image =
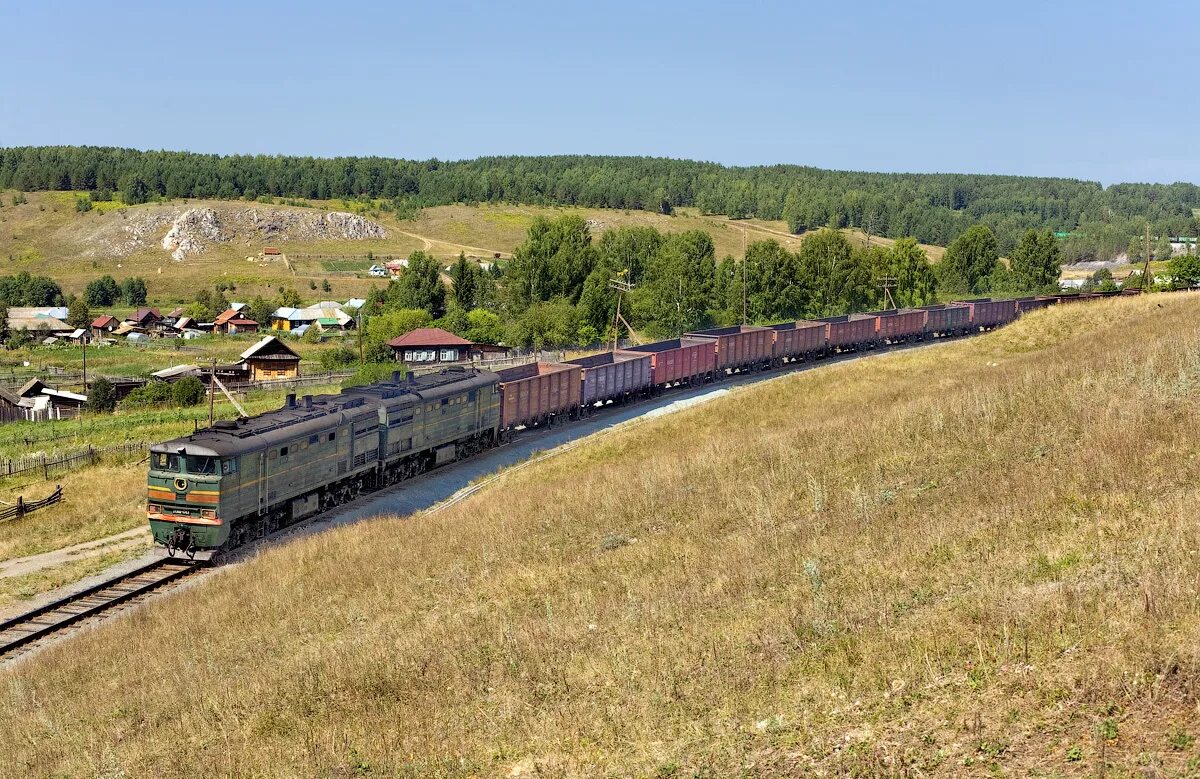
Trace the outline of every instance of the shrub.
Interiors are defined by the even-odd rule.
[[[130,392],[122,402],[123,406],[133,408],[164,405],[172,399],[172,388],[169,383],[156,379]]]
[[[327,350],[321,353],[319,360],[321,367],[324,371],[335,371],[358,362],[358,356],[356,352],[349,348],[344,346],[339,346],[335,348]]]
[[[171,401],[175,406],[184,407],[196,405],[204,399],[206,392],[206,386],[196,377],[190,376],[177,381],[171,388]]]
[[[88,411],[97,412],[112,412],[116,406],[116,394],[114,386],[108,379],[101,377],[93,381],[88,392],[88,398],[86,406]]]
[[[358,386],[387,381],[391,381],[393,372],[400,371],[403,376],[406,372],[405,366],[394,363],[369,363],[359,367],[352,376],[344,380],[341,385],[344,388]]]

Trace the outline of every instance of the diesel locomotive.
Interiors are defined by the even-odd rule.
[[[148,486],[148,516],[155,543],[165,545],[171,554],[232,548],[365,493],[495,445],[500,435],[500,398],[497,374],[473,369],[451,368],[432,375],[402,379],[393,373],[392,381],[348,389],[337,395],[289,396],[283,408],[254,417],[216,422],[213,426],[151,447]]]

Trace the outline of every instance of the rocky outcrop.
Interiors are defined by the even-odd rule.
[[[186,259],[189,255],[201,253],[209,244],[229,241],[232,236],[225,228],[216,211],[211,208],[193,208],[185,211],[175,219],[166,235],[162,240],[162,248],[170,252],[173,259],[178,260]]]
[[[112,223],[88,241],[95,245],[88,253],[124,257],[149,244],[164,227],[169,228],[161,240],[161,247],[178,261],[200,254],[214,244],[243,240],[248,244],[308,240],[363,240],[388,238],[388,231],[376,222],[353,213],[247,206],[243,207],[218,205],[209,207],[133,209],[113,218],[119,219],[120,227]]]

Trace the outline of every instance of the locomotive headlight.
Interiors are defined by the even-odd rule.
[[[200,512],[201,517],[207,519],[216,519],[216,511],[211,509],[202,509]]]
[[[162,513],[162,507],[156,504],[150,503],[148,506],[148,513]]]

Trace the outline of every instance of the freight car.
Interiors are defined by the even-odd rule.
[[[652,386],[656,389],[664,389],[681,384],[696,384],[716,378],[716,352],[713,340],[701,338],[684,337],[656,343],[630,347],[617,353],[638,356],[651,355]]]
[[[421,377],[352,389],[336,395],[306,396],[298,403],[292,394],[282,409],[250,418],[217,422],[212,427],[151,447],[148,483],[148,517],[154,540],[171,550],[188,553],[236,546],[377,488],[473,453],[497,443],[500,430],[499,378],[493,373],[459,368]]]
[[[580,366],[536,362],[500,370],[497,375],[502,396],[500,422],[501,431],[510,431],[520,427],[532,427],[536,425],[552,424],[564,418],[574,418],[581,405]]]
[[[878,325],[878,317],[873,314],[850,314],[840,316],[828,317],[817,320],[828,324],[827,335],[827,346],[832,351],[852,351],[876,344]]]
[[[976,330],[987,330],[1013,321],[1017,315],[1016,302],[1012,299],[995,300],[987,298],[960,301],[971,309],[971,325]]]
[[[773,365],[929,334],[944,337],[985,330],[1015,319],[1021,309],[1101,295],[1035,299],[1023,306],[1017,300],[982,300],[772,325],[768,328],[729,328],[561,363],[535,363],[494,373],[466,368],[447,368],[436,374],[352,388],[336,395],[289,397],[281,409],[250,418],[218,422],[210,428],[151,447],[148,483],[148,516],[154,540],[173,554],[227,549],[381,487],[494,446],[512,430],[576,416],[586,409],[673,386],[716,380],[728,369],[758,365],[766,358]],[[748,334],[759,340],[720,353],[721,338]]]
[[[880,343],[894,344],[914,340],[920,340],[924,335],[924,328],[926,316],[925,312],[915,309],[898,309],[878,312],[878,323],[877,338]]]
[[[716,353],[716,369],[721,372],[733,373],[744,370],[756,370],[770,367],[773,360],[773,348],[774,340],[770,329],[763,327],[742,325],[689,332],[684,335],[690,338],[710,339],[714,341]]]
[[[649,354],[637,356],[631,353],[606,353],[570,360],[565,364],[579,366],[581,371],[581,388],[580,403],[583,408],[589,410],[610,402],[620,402],[646,394],[652,386],[652,358]]]
[[[971,322],[971,309],[967,305],[955,303],[948,304],[938,304],[923,306],[919,310],[926,312],[926,316],[924,328],[926,335],[932,337],[949,337],[966,334],[970,330]]]
[[[775,364],[779,365],[804,359],[813,359],[823,356],[827,349],[827,335],[828,327],[827,323],[806,321],[802,321],[782,323],[768,326],[774,333],[773,353]]]

